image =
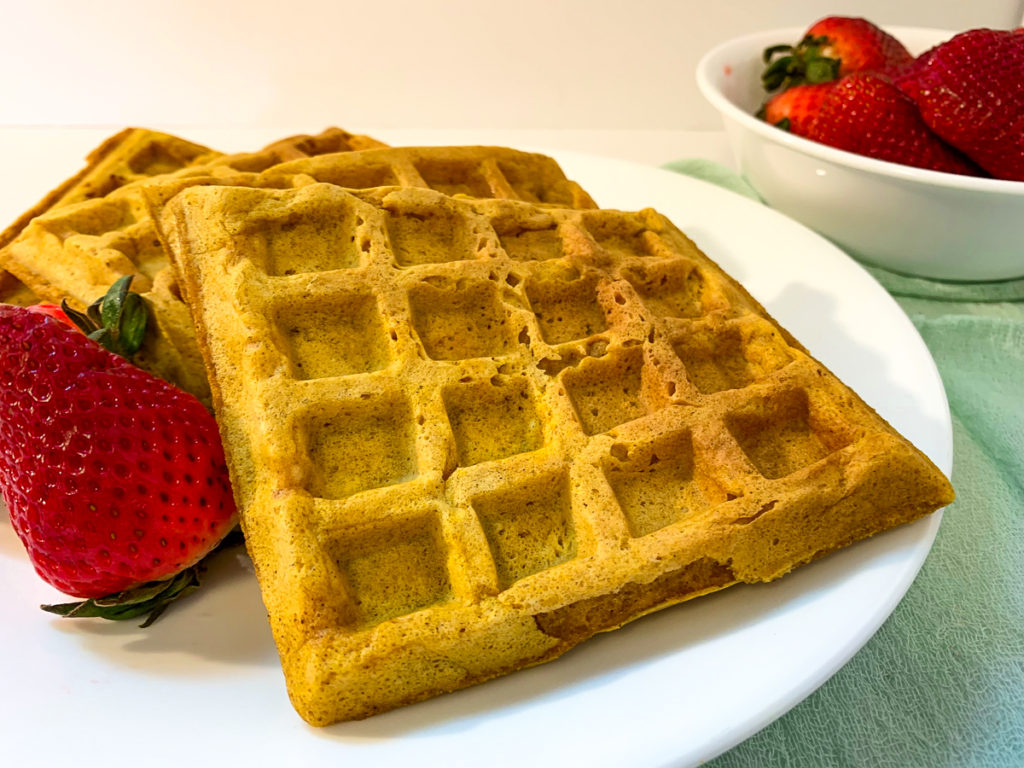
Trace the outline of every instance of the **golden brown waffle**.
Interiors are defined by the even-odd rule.
[[[87,156],[85,165],[79,172],[62,183],[0,233],[0,249],[12,241],[32,219],[54,208],[104,196],[113,190],[137,180],[175,171],[201,160],[214,157],[220,154],[211,149],[168,134],[141,128],[128,128],[108,138]]]
[[[243,524],[295,708],[313,725],[359,718],[552,659],[587,637],[671,604],[739,582],[767,581],[839,547],[931,512],[953,499],[950,484],[934,466],[780,328],[752,298],[659,214],[543,207],[519,202],[450,198],[425,189],[377,189],[355,194],[325,183],[289,190],[207,186],[186,189],[168,205],[163,223],[196,319]]]
[[[298,135],[276,141],[257,152],[226,155],[209,148],[166,133],[143,128],[127,128],[110,137],[89,153],[83,168],[52,191],[0,233],[0,249],[12,241],[32,219],[52,209],[91,199],[100,198],[123,186],[197,165],[229,165],[240,170],[260,170],[278,163],[333,152],[368,149],[387,145],[369,137],[351,134],[339,128],[332,127],[317,135]]]
[[[150,215],[145,185],[205,183],[222,176],[244,177],[243,171],[254,173],[281,163],[321,153],[334,153],[385,146],[380,141],[330,127],[318,135],[297,135],[275,142],[256,152],[226,155],[169,135],[143,129],[128,129],[107,140],[89,156],[88,167],[54,191],[7,229],[3,235],[11,240],[0,252],[0,288],[0,299],[6,303],[30,304],[40,300],[58,303],[65,299],[80,311],[105,292],[114,281],[125,274],[134,274],[133,288],[147,297],[156,317],[148,340],[136,362],[208,402],[209,392],[187,309],[183,306]]]
[[[502,148],[412,148],[345,151],[346,147],[380,143],[335,129],[317,137],[296,137],[255,153],[222,156],[204,164],[123,187],[99,199],[57,209],[35,218],[22,234],[0,253],[0,262],[45,300],[59,302],[62,298],[83,309],[122,275],[134,274],[133,288],[147,298],[154,315],[153,331],[136,362],[208,403],[209,391],[187,306],[183,303],[152,217],[165,201],[186,186],[214,184],[285,187],[325,180],[356,187],[373,186],[384,179],[397,184],[552,203],[593,207],[594,203],[579,186],[565,178],[554,159]],[[281,164],[287,158],[319,150],[330,153]]]
[[[39,299],[32,291],[13,275],[0,269],[0,303],[21,306],[29,306],[38,303]]]
[[[369,137],[351,134],[339,128],[329,128],[317,135],[300,135],[278,140],[258,152],[228,155],[169,134],[142,128],[128,128],[107,139],[87,156],[85,167],[53,190],[0,233],[0,250],[12,242],[34,218],[54,209],[84,201],[99,198],[134,182],[144,181],[189,167],[215,168],[224,166],[248,170],[261,170],[274,164],[325,153],[383,147],[383,143]],[[23,305],[35,303],[39,298],[13,274],[0,271],[0,302]],[[43,291],[51,296],[59,291]]]
[[[305,182],[324,182],[355,189],[391,186],[428,188],[446,194],[542,203],[584,209],[597,207],[589,194],[573,181],[569,180],[555,160],[543,155],[498,147],[417,147],[389,148],[355,154],[318,156],[282,164],[268,170],[255,185],[271,187],[297,186]]]
[[[128,128],[105,140],[86,157],[86,166],[53,190],[0,233],[0,249],[14,240],[33,218],[55,208],[102,196],[126,184],[155,175],[171,172],[206,158],[211,158],[219,154],[208,148],[164,133],[138,128]],[[38,302],[38,297],[12,273],[0,271],[0,303],[27,305]]]

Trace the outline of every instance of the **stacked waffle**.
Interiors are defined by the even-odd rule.
[[[416,150],[384,149],[381,142],[333,128],[318,135],[289,137],[253,153],[224,155],[164,134],[134,128],[111,139],[92,154],[87,169],[59,188],[5,232],[6,245],[0,251],[0,267],[7,271],[0,288],[6,286],[5,303],[34,303],[38,298],[56,303],[66,299],[73,308],[83,310],[121,276],[133,275],[132,288],[146,298],[154,313],[149,338],[136,363],[184,389],[209,405],[209,387],[190,318],[150,212],[185,187],[197,185],[293,186],[319,180],[359,187],[384,183],[435,188],[454,194],[464,192],[580,206],[594,205],[579,187],[565,179],[555,162],[546,157],[496,148],[427,148]]]
[[[171,311],[156,298],[165,283],[199,334],[190,335],[220,423],[247,545],[256,567],[293,703],[305,720],[320,725],[369,715],[554,658],[586,638],[658,609],[732,584],[770,580],[839,547],[931,512],[952,500],[952,489],[939,471],[773,321],[751,296],[659,213],[601,210],[547,158],[494,148],[434,148],[338,152],[276,164],[215,161],[106,194],[117,213],[94,219],[83,203],[40,215],[5,249],[5,265],[20,277],[52,251],[51,275],[138,273],[158,318]]]

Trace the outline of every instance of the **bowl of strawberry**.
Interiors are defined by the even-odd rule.
[[[864,19],[828,16],[806,29],[776,29],[733,39],[709,51],[698,65],[697,80],[702,93],[720,113],[740,171],[768,204],[819,232],[860,260],[906,274],[953,281],[989,281],[1024,277],[1024,72],[1024,30],[975,29],[961,32],[905,27],[881,28]]]

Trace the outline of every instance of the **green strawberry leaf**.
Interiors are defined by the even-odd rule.
[[[242,544],[244,540],[240,529],[236,526],[222,539],[220,543],[197,564],[180,572],[166,580],[148,582],[127,590],[102,597],[73,602],[39,606],[45,611],[67,618],[101,618],[114,621],[129,620],[143,616],[147,616],[139,628],[146,628],[153,624],[171,603],[196,591],[200,586],[200,574],[205,571],[207,560],[219,551]]]
[[[784,83],[788,84],[791,79],[791,71],[794,67],[794,57],[790,55],[776,59],[769,64],[762,74],[761,78],[763,88],[767,91],[773,91],[781,87]],[[766,49],[766,52],[772,49]]]
[[[99,315],[102,327],[115,328],[119,326],[125,300],[132,279],[132,275],[125,275],[118,279],[98,302]]]
[[[136,293],[130,293],[125,297],[119,318],[120,340],[123,347],[128,355],[134,354],[142,345],[148,320],[148,308],[143,297]]]
[[[768,64],[775,55],[779,53],[792,53],[794,46],[787,44],[778,44],[767,47],[763,52],[762,57],[763,63]]]
[[[822,83],[837,80],[842,60],[824,55],[822,49],[828,46],[829,42],[828,38],[823,36],[807,36],[796,46],[782,44],[770,46],[764,49],[762,56],[763,62],[767,65],[761,76],[762,86],[766,91],[785,90],[796,85],[807,83]]]
[[[133,275],[125,275],[118,279],[104,295],[92,303],[83,314],[73,309],[64,300],[60,306],[65,313],[86,335],[114,353],[130,359],[142,345],[148,321],[148,307],[142,296],[129,290]]]
[[[61,304],[61,308],[68,317],[78,328],[88,335],[95,329],[96,325],[89,316],[78,311],[70,307],[65,299]]]
[[[198,566],[193,566],[164,581],[149,582],[128,590],[100,598],[93,598],[82,601],[41,606],[42,610],[68,618],[96,617],[111,620],[127,620],[147,616],[141,627],[148,627],[164,612],[170,603],[195,591],[200,586]]]

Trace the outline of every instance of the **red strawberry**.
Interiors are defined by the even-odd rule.
[[[825,41],[820,50],[823,55],[835,58],[840,61],[839,75],[843,76],[854,72],[865,71],[888,72],[912,61],[913,57],[901,42],[866,19],[845,17],[827,17],[817,22],[807,30],[806,37]]]
[[[928,67],[936,49],[934,47],[921,54],[911,62],[892,75],[893,82],[909,97],[916,102],[919,89],[919,79],[923,71]]]
[[[928,52],[921,63],[900,80],[901,87],[916,103],[924,122],[941,138],[961,151],[996,178],[1024,181],[1024,34],[1004,30],[976,29],[959,34]]]
[[[73,328],[77,327],[64,311],[57,305],[50,303],[44,303],[31,306],[29,309],[39,313],[45,314],[67,324]]]
[[[173,598],[195,587],[195,565],[235,526],[235,510],[216,422],[197,399],[140,369],[46,312],[0,305],[0,487],[14,527],[40,576],[64,593],[93,600],[48,608],[64,615],[101,615],[107,618],[128,618],[150,612],[152,618]]]
[[[848,76],[835,84],[823,101],[818,117],[808,138],[837,148],[878,159],[928,169],[976,176],[979,170],[969,161],[934,135],[921,119],[913,102],[886,76],[862,71]]]
[[[872,23],[862,18],[831,16],[820,20],[809,28],[800,42],[795,45],[776,45],[764,50],[764,62],[769,65],[762,76],[762,82],[767,91],[806,82],[817,83],[832,81],[854,72],[867,71],[894,73],[912,61],[913,57],[899,41]],[[775,54],[786,54],[773,61]]]
[[[796,85],[773,96],[764,104],[758,116],[770,124],[800,136],[808,136],[817,117],[823,100],[835,83],[830,83]]]

